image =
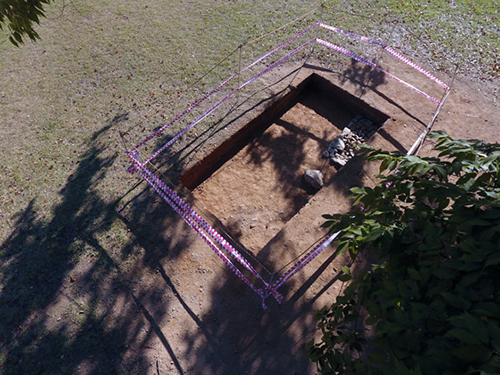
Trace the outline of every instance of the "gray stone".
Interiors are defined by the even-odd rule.
[[[345,147],[345,143],[342,136],[340,135],[334,139],[330,145],[332,149],[336,151],[340,151],[344,149]]]
[[[311,186],[316,189],[320,189],[324,184],[323,180],[324,176],[324,175],[321,171],[317,170],[315,170],[307,169],[304,173],[304,178],[305,182]]]

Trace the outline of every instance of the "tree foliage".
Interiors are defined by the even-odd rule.
[[[324,374],[492,374],[500,372],[500,146],[476,140],[455,140],[442,131],[429,135],[437,140],[435,148],[440,154],[436,157],[421,158],[366,148],[367,160],[381,160],[379,182],[374,188],[351,188],[354,209],[349,214],[324,215],[326,227],[342,232],[337,241],[339,251],[348,251],[353,259],[361,253],[373,253],[379,261],[354,279],[333,304],[317,312],[316,317],[322,336],[320,342],[308,342],[308,356]],[[344,267],[344,281],[351,278],[348,267]]]
[[[14,45],[18,46],[24,42],[23,37],[28,36],[32,41],[40,38],[38,34],[33,28],[34,24],[39,24],[41,17],[44,17],[44,6],[50,3],[52,0],[0,0],[0,29],[7,26],[10,34],[9,39]]]

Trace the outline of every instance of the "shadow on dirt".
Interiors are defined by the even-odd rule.
[[[0,373],[5,374],[84,374],[143,373],[145,365],[141,352],[129,353],[128,347],[141,347],[153,335],[157,335],[168,353],[180,369],[176,355],[156,322],[161,320],[170,303],[164,299],[160,290],[137,289],[135,284],[145,265],[147,269],[155,268],[162,259],[174,259],[190,243],[166,238],[150,223],[167,222],[176,226],[179,219],[147,189],[140,192],[127,210],[127,216],[119,214],[120,199],[109,200],[103,199],[97,185],[105,179],[116,158],[116,153],[107,151],[100,143],[123,117],[118,116],[93,136],[75,171],[61,190],[61,202],[54,208],[52,217],[45,221],[37,216],[34,199],[18,216],[12,233],[2,245],[0,311]],[[138,259],[139,245],[147,250],[142,260]],[[123,237],[127,230],[133,234],[129,240]],[[149,303],[153,307],[148,310],[143,306]]]
[[[361,96],[368,85],[371,89],[375,89],[386,82],[386,77],[384,73],[365,64],[359,62],[351,58],[351,62],[350,66],[345,69],[343,73],[343,77],[340,83],[344,84],[348,81],[354,82],[358,84],[358,89],[357,87],[356,93]]]
[[[189,353],[198,359],[189,373],[198,374],[298,374],[311,373],[314,367],[306,358],[305,343],[312,338],[316,330],[316,325],[313,318],[314,304],[319,296],[325,293],[336,282],[338,275],[331,275],[327,268],[332,260],[331,256],[301,288],[280,306],[269,297],[267,311],[260,308],[260,298],[234,276],[228,269],[222,277],[226,282],[220,287],[213,288],[210,292],[211,302],[208,314],[202,316],[199,321],[204,330],[191,334],[185,334],[184,342],[201,342],[201,345],[189,347]],[[313,299],[305,300],[303,294],[323,273],[329,280]]]

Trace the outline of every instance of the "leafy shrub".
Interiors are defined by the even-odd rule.
[[[44,6],[50,3],[52,0],[0,0],[0,30],[3,30],[3,24],[5,24],[10,34],[9,39],[14,45],[18,46],[23,43],[23,36],[27,36],[34,41],[40,38],[38,34],[33,28],[34,24],[39,24],[40,18],[45,16]]]
[[[354,279],[333,304],[318,311],[316,317],[322,336],[320,342],[308,342],[308,358],[317,364],[318,370],[325,374],[500,374],[500,146],[476,140],[455,140],[443,132],[434,132],[429,135],[437,140],[436,148],[439,156],[424,158],[385,152],[367,147],[363,150],[369,160],[381,160],[379,182],[374,188],[351,188],[354,209],[348,214],[324,215],[324,226],[342,232],[337,241],[339,252],[348,251],[354,260],[360,253],[373,253],[379,261]],[[343,281],[351,278],[348,267],[344,267]]]

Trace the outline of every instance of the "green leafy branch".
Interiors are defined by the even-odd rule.
[[[22,37],[27,36],[34,41],[40,38],[39,34],[33,28],[34,24],[39,24],[40,18],[45,16],[44,10],[44,6],[49,4],[52,0],[0,0],[0,29],[3,29],[5,23],[10,33],[9,39],[16,47],[25,42]]]
[[[320,343],[309,342],[309,357],[322,373],[405,374],[491,374],[500,372],[500,202],[500,146],[476,140],[466,141],[453,139],[443,132],[433,132],[430,136],[436,140],[437,157],[423,158],[392,153],[365,147],[366,160],[380,161],[379,183],[374,187],[352,188],[350,197],[353,201],[353,210],[348,214],[322,215],[327,221],[322,225],[333,232],[342,231],[336,241],[339,253],[347,251],[354,260],[361,252],[375,253],[379,261],[367,271],[356,277],[331,306],[318,311],[316,318],[323,335]],[[344,269],[343,282],[352,279],[349,269]]]

